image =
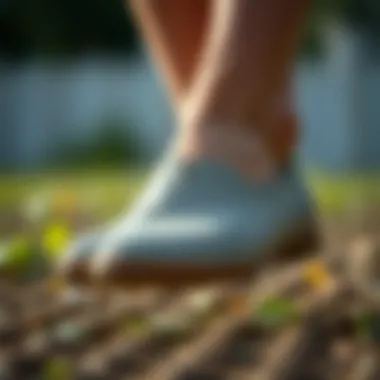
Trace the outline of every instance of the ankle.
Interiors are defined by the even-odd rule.
[[[240,171],[243,175],[256,180],[264,180],[267,178],[272,177],[276,169],[275,162],[262,137],[253,129],[240,128],[218,124],[218,126],[211,125],[201,128],[189,128],[186,133],[180,138],[180,153],[185,160],[192,161],[204,158],[209,158],[218,160]]]
[[[261,127],[257,128],[238,127],[234,125],[227,125],[219,123],[203,125],[193,125],[183,129],[179,142],[180,153],[187,160],[195,160],[203,157],[217,159],[237,169],[245,175],[256,180],[264,180],[273,177],[291,158],[295,142],[297,127],[295,115],[288,113],[271,121],[256,123]]]

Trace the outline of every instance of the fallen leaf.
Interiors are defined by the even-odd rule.
[[[307,266],[304,274],[306,283],[310,285],[314,289],[318,291],[322,290],[327,290],[331,288],[333,284],[333,280],[325,264],[322,260],[317,260]]]

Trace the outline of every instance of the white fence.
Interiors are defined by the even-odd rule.
[[[33,166],[43,161],[60,142],[69,137],[76,139],[85,139],[92,134],[104,119],[111,118],[125,124],[126,128],[133,128],[138,140],[149,154],[156,155],[165,140],[171,126],[170,112],[164,94],[147,62],[142,58],[126,61],[90,57],[77,62],[58,65],[36,62],[0,71],[1,101],[0,122],[2,133],[7,137],[0,140],[0,145],[8,145],[8,161],[21,166]]]
[[[91,135],[101,120],[110,115],[117,118],[136,133],[139,140],[151,157],[156,157],[164,145],[172,126],[171,115],[163,90],[149,64],[142,56],[126,61],[90,57],[80,61],[56,65],[39,62],[33,62],[17,67],[0,67],[0,127],[1,131],[0,148],[0,159],[13,165],[24,167],[34,167],[45,159],[62,139],[71,136],[77,139],[84,139]],[[380,107],[377,103],[380,95],[380,66],[364,56],[363,43],[346,33],[330,33],[328,53],[325,61],[310,63],[300,63],[296,72],[298,101],[304,129],[302,149],[307,160],[333,167],[349,165],[354,159],[380,165],[380,151],[377,147],[380,135],[377,125],[380,119]]]

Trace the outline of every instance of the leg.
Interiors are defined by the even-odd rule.
[[[258,117],[264,117],[273,110],[273,103],[278,99],[276,95],[285,87],[294,62],[296,52],[302,24],[306,13],[308,0],[271,0],[264,2],[257,0],[241,0],[237,1],[221,0],[214,2],[213,17],[211,31],[208,37],[208,47],[203,55],[204,59],[199,67],[196,82],[194,86],[191,104],[197,112],[204,123],[222,120],[224,124],[229,121],[234,124],[249,126],[256,122]],[[235,100],[233,108],[228,97],[233,95]]]
[[[176,113],[180,109],[186,97],[199,60],[202,53],[204,41],[209,22],[211,0],[131,0],[130,4],[135,15],[142,33],[155,62],[162,74],[165,84],[168,88]],[[90,233],[79,240],[65,257],[62,266],[69,277],[86,280],[88,276],[87,263],[93,255],[100,238],[103,234],[102,229],[97,233]]]
[[[199,66],[194,85],[186,105],[185,117],[190,141],[184,139],[185,149],[207,151],[213,150],[213,154],[224,156],[228,154],[227,145],[232,149],[233,145],[231,135],[244,137],[246,144],[246,152],[241,150],[241,160],[255,162],[256,152],[254,147],[258,133],[268,140],[272,140],[274,135],[281,135],[273,124],[277,108],[284,99],[282,95],[287,89],[303,21],[307,8],[307,0],[271,0],[264,2],[257,0],[243,0],[237,1],[221,0],[214,2],[212,26],[203,60]],[[221,135],[226,135],[227,144],[221,143]]]
[[[280,166],[269,183],[258,185],[255,170],[258,159],[257,136],[261,137],[278,160],[281,150],[273,137],[287,124],[292,105],[287,95],[290,72],[302,19],[305,12],[305,3],[300,0],[270,0],[265,3],[259,0],[214,0],[209,31],[202,52],[202,60],[193,69],[192,80],[187,80],[187,96],[180,95],[182,127],[173,154],[164,164],[156,180],[131,215],[104,234],[97,248],[97,253],[92,263],[93,272],[97,278],[127,283],[156,281],[170,283],[205,281],[214,278],[233,278],[251,275],[253,266],[263,259],[284,253],[282,249],[289,240],[299,248],[310,248],[314,242],[309,229],[310,218],[309,197],[291,169],[280,170]],[[185,89],[172,79],[177,94],[182,94]],[[290,153],[289,146],[282,160],[288,160]],[[280,124],[275,120],[279,113],[284,115]],[[254,174],[247,182],[245,173]],[[171,78],[174,71],[166,69]]]
[[[202,51],[204,39],[208,25],[210,0],[132,0],[132,6],[141,30],[155,61],[162,73],[168,86],[174,103],[178,105],[185,98]]]
[[[199,64],[205,49],[205,42],[210,24],[212,0],[186,0],[180,2],[176,0],[132,0],[131,4],[139,24],[140,28],[157,65],[161,70],[175,104],[180,108],[186,99]],[[291,101],[291,81],[290,78],[279,97],[281,104],[274,122],[276,133],[271,134],[275,138],[280,131],[280,138],[272,142],[281,157],[288,155],[289,149],[293,142],[293,137],[296,124]],[[287,137],[285,144],[281,144],[285,132]]]

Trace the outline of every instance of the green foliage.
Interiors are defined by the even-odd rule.
[[[374,312],[365,312],[358,316],[357,321],[357,330],[360,336],[367,339],[377,342],[380,342],[380,317],[378,313]]]
[[[55,357],[48,361],[48,362],[45,366],[43,380],[67,380],[73,378],[72,368],[71,364],[67,358]]]
[[[0,52],[7,54],[11,57],[20,57],[33,55],[62,56],[72,56],[88,51],[112,53],[127,53],[136,48],[137,44],[137,36],[129,7],[124,5],[129,2],[121,0],[106,1],[99,0],[7,0],[0,7]],[[380,37],[380,2],[373,0],[316,0],[313,4],[305,30],[305,36],[302,51],[304,55],[313,58],[321,54],[321,45],[319,37],[319,31],[325,16],[331,16],[345,21],[355,27],[365,31],[374,37]]]
[[[309,22],[304,33],[303,40],[301,46],[300,52],[302,57],[310,60],[314,60],[322,57],[323,53],[322,42],[320,37],[319,24],[316,20],[313,22]]]
[[[270,328],[280,328],[293,323],[298,320],[299,315],[296,307],[293,302],[283,298],[269,298],[263,302],[255,312],[254,317],[259,323],[265,327]]]
[[[128,10],[126,11],[122,1],[86,0],[10,0],[0,7],[0,50],[9,55],[17,57],[39,54],[48,55],[73,55],[82,53],[88,50],[126,53],[136,46],[136,34]]]
[[[83,167],[88,168],[92,167],[101,168],[105,167],[123,165],[139,161],[142,155],[139,145],[132,133],[130,128],[122,123],[111,120],[103,122],[99,128],[97,128],[98,132],[92,135],[91,139],[84,141],[70,141],[63,143],[59,150],[58,157],[58,165],[66,167]]]
[[[51,56],[62,55],[76,55],[90,50],[117,53],[126,53],[135,48],[137,43],[136,32],[131,16],[127,1],[117,0],[110,1],[96,0],[7,0],[0,7],[0,51],[12,57],[19,57],[40,54]],[[373,0],[316,0],[313,4],[306,30],[303,52],[309,55],[314,56],[320,52],[320,44],[318,40],[318,32],[323,15],[330,15],[346,21],[354,26],[365,30],[374,36],[380,36],[380,2]]]
[[[353,27],[369,33],[371,37],[380,38],[380,4],[378,1],[370,0],[317,0],[316,5],[315,12],[322,12],[333,17],[340,19]]]
[[[31,243],[26,237],[22,236],[18,236],[10,241],[2,244],[0,251],[0,268],[5,271],[15,273],[19,275],[23,275],[29,268],[32,262],[33,258],[34,251],[33,247]]]
[[[326,20],[329,19],[336,20],[364,33],[371,41],[380,38],[380,2],[372,0],[317,0],[312,3],[312,7],[308,14],[308,19],[305,26],[301,50],[302,56],[308,59],[320,58],[323,54],[323,48],[321,30]]]

